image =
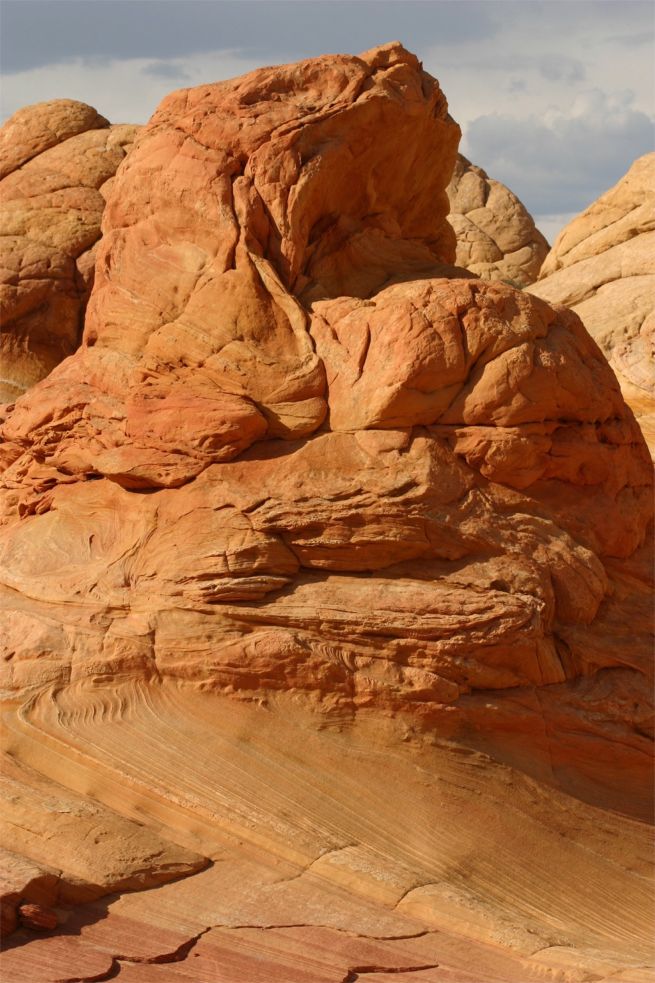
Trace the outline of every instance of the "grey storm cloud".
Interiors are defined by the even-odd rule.
[[[148,64],[142,68],[143,74],[152,77],[166,79],[175,82],[188,81],[190,77],[189,73],[183,68],[175,63],[170,61],[156,61]]]
[[[472,158],[529,204],[533,213],[578,212],[620,179],[635,158],[653,150],[654,120],[644,113],[626,106],[613,106],[605,93],[595,90],[586,94],[583,107],[574,107],[570,115],[559,115],[550,120],[535,117],[519,118],[502,115],[486,115],[472,121],[467,130],[468,149]]]
[[[548,80],[571,82],[583,81],[586,77],[586,72],[585,67],[580,60],[559,54],[552,54],[546,57],[542,57],[539,61],[539,70],[542,77]]]
[[[273,62],[341,51],[356,52],[390,40],[400,39],[411,49],[434,43],[456,43],[493,38],[500,28],[500,20],[484,1],[469,0],[464,18],[460,0],[435,3],[407,0],[399,4],[375,0],[317,0],[310,2],[259,0],[185,0],[181,3],[163,0],[4,0],[2,7],[2,36],[0,52],[3,73],[12,73],[80,57],[89,59],[134,58],[145,57],[159,60],[221,49],[237,51]]]
[[[655,29],[650,31],[638,32],[626,34],[613,35],[606,40],[616,44],[630,48],[648,46],[652,47],[655,42]],[[655,18],[655,7],[651,11],[653,20]]]

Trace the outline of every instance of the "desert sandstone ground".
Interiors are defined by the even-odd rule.
[[[653,974],[652,779],[652,463],[642,431],[652,440],[653,158],[648,156],[547,246],[521,201],[457,152],[460,134],[439,85],[395,42],[356,56],[327,56],[170,94],[144,127],[112,126],[85,104],[63,99],[19,111],[1,130],[3,426],[0,543],[3,668],[3,983],[57,983],[117,979],[126,983],[593,983],[651,983]]]

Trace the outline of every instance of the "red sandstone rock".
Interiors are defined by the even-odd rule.
[[[71,100],[56,100],[20,109],[0,130],[0,267],[0,311],[3,327],[0,351],[3,365],[0,393],[1,401],[11,401],[44,376],[79,345],[85,306],[93,283],[94,247],[100,236],[101,218],[112,179],[139,127],[131,126],[112,126],[91,107]]]
[[[113,962],[112,957],[93,948],[84,946],[75,938],[46,935],[36,938],[30,933],[31,937],[22,939],[23,945],[14,947],[2,953],[2,974],[7,983],[46,983],[89,983],[107,978],[107,974],[112,970]]]
[[[4,939],[16,930],[18,922],[18,905],[22,902],[33,903],[40,907],[50,908],[57,901],[60,883],[60,871],[26,858],[3,848],[0,852],[0,903],[1,923],[0,933]],[[2,832],[2,843],[11,843],[15,850],[20,850],[20,844],[7,834],[6,827]],[[3,775],[8,769],[8,763],[3,761]]]
[[[25,107],[17,111],[4,125],[0,131],[0,148],[2,159],[0,166],[0,179],[23,165],[44,151],[66,140],[89,130],[109,127],[109,122],[90,106],[76,100],[58,99]]]
[[[58,923],[57,913],[52,909],[36,904],[23,904],[18,907],[17,912],[19,921],[22,927],[35,931],[52,931],[57,927]]]
[[[473,746],[594,804],[646,818],[650,808],[650,600],[644,542],[652,515],[652,475],[646,447],[605,358],[574,314],[502,284],[477,281],[446,265],[455,258],[445,193],[459,137],[437,83],[396,43],[358,57],[322,58],[172,94],[160,106],[113,181],[82,348],[23,396],[6,416],[0,543],[6,693],[21,710],[9,712],[12,754],[86,792],[189,843],[211,842],[220,876],[223,853],[265,849],[279,864],[306,867],[388,907],[401,905],[422,924],[444,925],[528,955],[551,947],[584,947],[590,924],[601,956],[580,956],[586,971],[624,969],[630,960],[602,890],[592,896],[604,915],[576,922],[579,902],[564,904],[556,881],[597,871],[631,897],[624,911],[648,910],[638,824],[620,820],[630,860],[617,859],[615,876],[603,863],[613,835],[567,872],[552,842],[537,878],[527,876],[539,838],[563,810],[562,837],[574,841],[578,822],[593,839],[590,805],[568,812],[562,795],[522,778],[521,889],[496,886],[495,852],[511,835],[476,804],[481,779],[467,775],[463,798],[432,795],[427,816],[397,863],[400,817],[365,798],[386,768],[399,794],[415,780],[411,756],[400,757],[399,746],[453,742],[452,757]],[[274,756],[256,746],[241,760],[247,733],[265,729],[273,746],[287,716],[353,736],[337,775],[324,766],[314,788],[310,762],[283,740]],[[299,910],[323,927],[328,917],[312,886],[302,898],[278,888],[280,877],[243,903],[249,918]],[[370,749],[378,779],[351,778],[336,810],[319,790],[335,788],[360,740]],[[229,755],[221,744],[229,716],[223,697],[262,704],[260,724],[240,723]],[[420,849],[447,813],[444,852]],[[356,727],[383,728],[390,730],[373,751]],[[207,698],[176,717],[173,705],[198,689]],[[633,943],[642,958],[645,916],[640,913]],[[489,797],[501,813],[513,796],[507,789]]]

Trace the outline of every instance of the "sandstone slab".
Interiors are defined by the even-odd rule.
[[[292,695],[249,706],[190,687],[165,684],[130,700],[127,687],[115,697],[127,710],[120,719],[103,697],[92,712],[88,693],[50,711],[46,700],[27,721],[9,723],[14,754],[49,772],[57,771],[57,748],[77,751],[61,756],[68,782],[79,789],[93,776],[96,797],[178,840],[212,855],[213,866],[193,876],[149,890],[97,901],[71,914],[58,932],[117,960],[126,979],[220,978],[220,972],[269,973],[268,979],[295,979],[294,971],[329,972],[340,981],[350,969],[437,965],[444,978],[509,981],[605,979],[628,966],[641,971],[648,964],[653,903],[648,884],[652,862],[649,826],[578,802],[481,755],[426,740],[398,742],[394,723],[373,710],[352,726],[327,718],[319,731]],[[203,756],[189,754],[201,744]],[[21,956],[29,964],[29,945]]]
[[[25,907],[50,909],[56,906],[89,901],[115,891],[141,889],[198,871],[208,864],[205,858],[163,840],[155,833],[115,812],[70,791],[5,755],[2,761],[0,796],[2,803],[1,835],[3,843],[11,844],[14,853],[6,853],[3,859],[2,902],[18,912],[19,921],[26,921]],[[40,914],[36,911],[31,921],[36,923]]]
[[[108,955],[81,943],[75,938],[66,936],[30,937],[26,935],[23,939],[15,938],[14,943],[23,942],[22,948],[16,945],[4,951],[0,957],[0,965],[3,977],[8,983],[33,983],[37,980],[41,983],[92,983],[92,981],[106,979],[113,966],[113,959]]]

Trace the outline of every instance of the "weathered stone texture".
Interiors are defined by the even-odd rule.
[[[93,282],[96,243],[99,238],[104,205],[114,175],[139,127],[128,125],[112,126],[91,107],[71,100],[56,100],[24,108],[11,117],[0,131],[0,360],[0,402],[12,402],[76,349],[80,342],[85,308]]]
[[[460,154],[447,189],[450,203],[449,221],[457,236],[456,264],[487,280],[500,280],[522,288],[537,279],[542,264],[548,252],[548,242],[536,228],[532,217],[514,193],[501,183],[489,177],[483,169],[473,164]]]

